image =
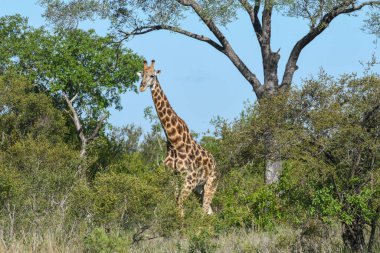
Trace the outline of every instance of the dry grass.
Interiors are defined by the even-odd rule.
[[[241,253],[249,253],[253,252],[268,253],[307,253],[315,252],[321,253],[328,252],[335,253],[343,251],[343,243],[339,234],[338,228],[327,231],[325,235],[320,236],[314,235],[306,235],[300,230],[296,230],[286,227],[278,227],[275,231],[265,232],[243,230],[243,229],[234,231],[209,240],[210,249],[206,247],[206,252],[224,253],[228,252]],[[141,242],[131,247],[131,251],[137,253],[147,253],[151,252],[160,253],[191,252],[202,252],[199,250],[188,251],[192,242],[186,239],[182,239],[179,237],[168,239],[158,239]]]
[[[156,253],[177,253],[184,252],[188,253],[203,252],[224,253],[228,252],[241,253],[249,253],[253,252],[268,253],[334,253],[344,252],[339,226],[311,228],[311,231],[303,229],[295,229],[285,226],[276,228],[274,231],[259,231],[239,229],[219,236],[214,238],[207,238],[202,241],[197,241],[192,238],[185,238],[184,236],[176,235],[169,238],[157,238],[149,240],[145,240],[132,244],[131,241],[131,236],[124,233],[120,234],[122,241],[128,242],[125,247],[121,250],[110,247],[97,251],[89,251],[93,252],[112,253],[110,252]],[[4,235],[9,231],[0,230],[0,253],[73,253],[86,252],[86,245],[84,241],[85,233],[77,231],[70,234],[64,232],[63,227],[52,227],[44,231],[18,232],[21,236],[5,239]]]
[[[62,235],[57,236],[54,232],[48,231],[42,234],[38,233],[29,234],[24,238],[14,239],[6,243],[3,240],[0,246],[0,252],[5,253],[30,253],[34,252],[55,253],[75,253],[84,252],[83,244],[79,241],[75,240],[70,240],[68,241],[62,240]]]
[[[52,218],[48,218],[39,224],[36,220],[33,224],[24,225],[25,229],[19,230],[13,227],[13,222],[9,222],[2,221],[0,224],[4,225],[0,227],[0,253],[30,253],[34,252],[49,253],[71,253],[84,252],[83,239],[80,233],[81,228],[78,224],[72,225],[72,229],[66,230],[62,221],[62,217],[55,217],[56,219]]]

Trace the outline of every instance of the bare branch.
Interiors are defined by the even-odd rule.
[[[225,47],[229,46],[229,42],[210,17],[207,16],[202,8],[196,1],[192,0],[176,0],[182,5],[191,7],[195,12],[201,19],[203,22],[209,29],[223,46],[224,47]]]
[[[82,132],[82,128],[80,120],[76,110],[75,109],[72,104],[72,99],[69,99],[69,98],[66,93],[63,93],[63,96],[66,102],[66,103],[70,110],[72,119],[75,126],[77,133]]]
[[[75,94],[75,95],[71,100],[70,98],[70,103],[74,103],[72,102],[77,98],[78,94],[79,93]]]
[[[223,52],[230,60],[235,66],[239,71],[252,86],[255,93],[258,98],[261,98],[264,92],[263,87],[261,83],[258,79],[255,74],[253,74],[245,64],[234,51],[229,45]]]
[[[63,93],[63,96],[65,100],[67,105],[69,108],[71,113],[71,117],[75,126],[77,133],[81,143],[81,147],[80,156],[83,157],[84,157],[86,153],[87,139],[85,136],[78,114],[75,108],[73,107],[72,102],[76,97],[75,95],[73,99],[69,99],[69,98],[66,93]]]
[[[143,238],[143,233],[149,229],[151,227],[149,226],[145,225],[147,226],[143,226],[137,233],[133,235],[133,244],[138,242],[142,240]]]
[[[177,27],[166,25],[158,25],[139,27],[131,32],[127,32],[121,31],[126,37],[136,35],[140,35],[159,30],[168,30],[174,32],[208,43],[219,51],[226,55],[239,71],[252,86],[257,96],[260,97],[262,93],[262,86],[256,75],[252,73],[249,69],[236,53],[226,38],[216,25],[204,12],[199,4],[192,0],[177,0],[180,4],[191,7],[215,36],[218,39],[219,43],[205,36],[197,34],[191,32]]]
[[[316,12],[314,17],[317,18],[318,18],[322,19],[323,15],[323,11],[325,4],[325,0],[319,0],[319,7],[317,12]],[[317,21],[314,21],[313,28],[315,27],[315,22]]]
[[[191,32],[177,27],[166,25],[156,25],[152,26],[147,26],[139,27],[135,29],[131,32],[126,32],[119,30],[119,32],[123,34],[127,37],[136,35],[140,35],[159,30],[167,30],[181,34],[207,43],[214,47],[215,48],[219,51],[223,51],[223,46],[222,46],[213,40],[205,36],[197,34]]]
[[[207,16],[200,5],[196,1],[192,0],[176,0],[182,4],[191,7],[209,29],[219,41],[223,47],[222,51],[231,61],[239,71],[246,79],[252,86],[255,93],[256,93],[257,97],[261,97],[263,92],[261,83],[258,79],[255,74],[254,75],[236,53],[233,49],[229,42],[213,21],[210,17]]]
[[[294,73],[298,68],[296,64],[298,60],[300,54],[303,49],[313,40],[326,29],[333,19],[342,14],[352,13],[361,9],[366,6],[380,5],[380,1],[372,1],[364,2],[359,5],[355,6],[351,1],[343,3],[342,5],[336,7],[331,11],[323,16],[321,20],[317,26],[313,29],[312,29],[303,37],[295,44],[289,57],[286,66],[282,82],[281,87],[290,86],[293,78]]]
[[[308,6],[309,2],[308,0],[303,0],[302,5],[302,9],[307,15],[307,16],[311,23],[310,27],[311,27],[312,30],[315,26],[315,19],[318,15],[318,12],[315,14],[314,15],[310,13]],[[320,8],[324,7],[323,6],[321,3]]]
[[[269,94],[275,94],[278,86],[278,77],[277,73],[278,63],[281,55],[277,52],[273,52],[271,48],[271,30],[272,20],[273,2],[270,0],[265,0],[264,7],[262,14],[262,23],[260,37],[259,39],[263,64],[264,76],[264,81],[265,91]],[[259,7],[255,6],[256,10],[257,8]]]
[[[63,96],[70,110],[70,116],[72,119],[76,129],[78,135],[81,141],[82,145],[83,146],[84,146],[91,141],[96,138],[100,130],[103,125],[104,121],[107,117],[107,114],[105,114],[101,117],[100,118],[96,126],[91,135],[87,139],[86,137],[83,131],[83,130],[78,114],[72,103],[77,97],[79,95],[77,94],[71,99],[66,95],[68,94],[63,93]]]
[[[258,13],[260,6],[260,2],[261,1],[257,0],[254,8],[247,0],[239,0],[239,1],[242,5],[249,15],[250,19],[256,34],[256,36],[261,46],[261,43],[262,29],[260,21],[258,17]]]
[[[263,13],[262,14],[262,34],[264,42],[265,42],[269,45],[270,45],[271,33],[271,19],[273,7],[273,4],[271,0],[265,0]]]
[[[89,142],[96,138],[98,135],[99,131],[103,125],[104,121],[107,117],[107,115],[105,114],[98,120],[96,128],[94,129],[90,137],[87,138],[88,143]]]

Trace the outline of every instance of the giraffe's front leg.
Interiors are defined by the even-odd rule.
[[[182,217],[184,217],[184,203],[191,193],[195,188],[196,187],[196,183],[192,181],[188,181],[186,178],[182,188],[182,189],[177,199],[177,205],[179,209],[181,218]]]
[[[169,148],[168,149],[167,155],[164,161],[164,165],[169,169],[173,170],[175,174],[177,174],[176,167],[176,155],[175,151]],[[175,199],[178,199],[179,193],[179,187],[180,183],[178,178],[177,175],[172,179],[174,180],[170,180],[170,185],[174,190],[174,195]]]
[[[170,168],[174,170],[175,170],[176,155],[174,150],[170,149],[169,149],[167,153],[167,155],[164,161],[164,165],[168,168]]]
[[[209,177],[206,182],[204,186],[203,199],[203,206],[202,206],[205,213],[209,215],[213,214],[213,211],[211,207],[211,203],[214,195],[216,191],[217,186],[214,177]]]
[[[182,217],[184,217],[184,203],[196,186],[196,180],[194,180],[190,173],[189,166],[184,160],[177,160],[176,163],[176,168],[177,170],[180,174],[182,178],[183,185],[182,186],[181,192],[179,194],[177,198],[177,205],[179,209],[181,218]]]

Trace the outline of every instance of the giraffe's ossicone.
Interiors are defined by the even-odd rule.
[[[211,203],[217,187],[216,179],[217,177],[216,164],[213,156],[193,139],[185,122],[175,113],[161,87],[157,77],[160,71],[154,69],[155,62],[153,59],[149,67],[144,60],[144,68],[143,72],[138,74],[142,77],[140,88],[141,93],[147,88],[150,87],[154,104],[167,138],[167,155],[164,161],[165,166],[169,167],[175,171],[180,173],[184,181],[183,186],[177,198],[177,204],[183,215],[183,206],[184,202],[193,190],[203,187],[202,195],[203,199],[203,209],[208,214],[213,214]]]

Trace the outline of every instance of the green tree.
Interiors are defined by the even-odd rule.
[[[16,54],[16,49],[21,45],[16,45],[21,43],[24,38],[22,35],[24,31],[28,29],[27,20],[19,15],[16,15],[11,18],[3,17],[1,19],[0,32],[0,36],[3,40],[0,48],[1,63],[0,68],[1,74],[4,74],[7,67],[13,62],[11,61],[17,59],[13,58]]]
[[[365,2],[354,0],[323,1],[317,0],[264,1],[258,0],[241,0],[237,1],[229,0],[165,0],[143,1],[98,1],[94,0],[76,1],[40,0],[41,4],[46,7],[45,16],[51,21],[59,26],[69,26],[76,25],[78,21],[95,17],[108,18],[111,22],[111,27],[123,37],[127,39],[131,36],[140,35],[159,30],[165,30],[184,35],[190,38],[206,43],[227,57],[252,87],[254,92],[259,100],[266,97],[274,96],[283,90],[287,90],[292,84],[299,57],[304,48],[322,34],[334,19],[344,14],[356,13],[365,7],[372,7],[378,10],[380,2],[375,0]],[[220,28],[227,25],[237,19],[242,10],[248,16],[260,47],[264,79],[260,81],[254,70],[250,69],[240,57],[223,32]],[[307,20],[309,28],[308,32],[298,39],[286,61],[282,80],[279,79],[279,72],[278,65],[280,57],[280,51],[271,47],[272,35],[272,16],[275,10],[284,15]],[[275,149],[276,141],[270,132],[266,136],[266,168],[265,177],[268,184],[277,181],[282,167],[282,151]],[[210,37],[187,30],[182,26],[181,21],[191,14],[197,16],[213,36]]]
[[[6,149],[27,136],[35,138],[38,136],[48,137],[51,141],[62,141],[68,132],[64,115],[59,110],[54,107],[53,100],[45,94],[37,91],[35,86],[23,77],[9,73],[4,76],[0,76],[0,149]]]
[[[354,75],[346,75],[337,80],[321,72],[320,78],[307,80],[302,90],[293,92],[286,100],[287,106],[290,110],[286,109],[282,115],[287,119],[275,132],[280,135],[277,139],[281,149],[286,151],[290,169],[287,173],[288,184],[297,183],[286,192],[288,197],[295,196],[293,200],[298,202],[303,199],[311,212],[324,221],[340,220],[343,228],[342,237],[345,245],[354,252],[371,252],[374,241],[374,237],[379,215],[379,198],[380,148],[379,143],[380,129],[378,123],[380,119],[380,106],[378,98],[380,97],[380,77],[370,75],[359,79]],[[368,242],[365,241],[364,231],[369,226],[371,235]]]
[[[0,47],[0,52],[3,56],[0,65],[4,70],[13,69],[26,76],[42,90],[64,102],[71,118],[80,142],[80,156],[85,156],[87,149],[87,144],[93,140],[98,134],[108,116],[108,108],[114,106],[121,110],[120,94],[136,89],[133,84],[137,79],[136,72],[142,67],[141,58],[124,47],[119,43],[114,42],[114,37],[110,36],[101,37],[92,30],[84,31],[78,29],[66,30],[57,30],[53,34],[42,28],[36,29],[27,25],[27,19],[17,16],[5,16],[0,19],[0,27],[3,42]]]

